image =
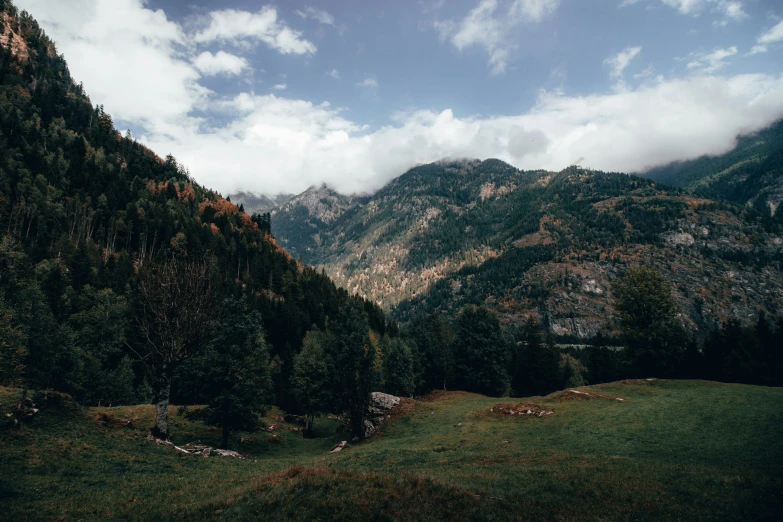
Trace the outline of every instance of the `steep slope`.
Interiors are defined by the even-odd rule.
[[[124,386],[114,404],[134,400],[143,378],[142,365],[129,363],[144,344],[133,321],[131,311],[138,302],[138,271],[144,266],[172,256],[205,261],[221,295],[245,296],[254,311],[260,311],[281,389],[285,387],[296,350],[313,324],[324,327],[327,316],[335,317],[350,297],[323,275],[296,262],[271,236],[268,221],[261,216],[251,216],[218,194],[195,183],[173,157],[162,159],[128,136],[119,135],[103,107],[94,107],[82,89],[71,77],[65,61],[35,21],[5,0],[0,3],[4,35],[0,35],[0,256],[0,384],[26,384],[65,391],[86,402],[98,402],[111,387]],[[383,330],[383,315],[376,309],[373,328]]]
[[[327,239],[328,235],[322,238],[320,233],[329,231],[331,226],[341,217],[345,211],[351,209],[354,198],[341,195],[325,185],[314,186],[302,193],[289,199],[277,207],[271,210],[272,219],[275,223],[275,227],[284,239],[283,244],[293,256],[310,259],[313,254],[322,246],[323,241]]]
[[[680,162],[653,169],[641,175],[656,181],[687,189],[704,196],[723,198],[741,204],[747,204],[753,207],[763,216],[775,217],[778,207],[783,199],[783,120],[766,129],[752,135],[738,137],[736,148],[727,153],[719,156],[705,156],[692,161]]]
[[[356,200],[329,223],[319,222],[317,227],[305,226],[308,214],[299,206],[299,218],[289,209],[277,209],[272,219],[273,231],[293,250],[298,249],[305,262],[322,266],[337,283],[384,306],[405,320],[414,312],[439,310],[451,314],[464,304],[482,303],[498,311],[509,324],[520,324],[531,312],[542,317],[557,336],[584,339],[603,329],[614,330],[616,323],[612,307],[611,282],[628,264],[639,263],[655,265],[673,283],[687,320],[699,330],[731,315],[750,321],[761,309],[775,313],[783,292],[783,279],[779,269],[783,254],[783,242],[778,228],[761,226],[748,212],[633,176],[571,168],[559,173],[520,171],[498,160],[435,163],[411,169],[371,197]],[[293,232],[278,225],[285,221],[299,226]]]

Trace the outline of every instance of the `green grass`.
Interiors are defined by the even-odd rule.
[[[243,436],[253,440],[234,440],[233,448],[251,456],[245,461],[182,455],[143,439],[152,414],[152,407],[89,408],[48,407],[29,426],[0,428],[0,509],[4,519],[132,519],[409,520],[774,520],[783,509],[779,494],[783,489],[783,389],[693,381],[656,381],[608,384],[582,389],[628,399],[622,402],[608,399],[558,401],[558,395],[526,400],[555,410],[555,415],[538,418],[500,416],[487,411],[499,400],[455,391],[429,401],[417,401],[411,411],[385,427],[378,437],[334,455],[327,452],[342,437],[334,432],[337,422],[323,418],[317,424],[320,437],[308,441],[282,426],[280,443],[267,442],[265,432]],[[174,441],[179,444],[195,441],[217,445],[220,432],[175,414],[172,407]],[[122,419],[138,418],[132,429],[96,420],[103,412]],[[0,411],[9,411],[18,391],[0,388]]]

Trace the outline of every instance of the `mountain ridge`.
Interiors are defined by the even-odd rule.
[[[686,321],[700,333],[711,328],[716,319],[737,316],[749,320],[760,312],[779,313],[770,297],[780,297],[783,283],[777,270],[783,253],[778,223],[756,224],[756,211],[636,176],[571,167],[558,173],[543,171],[521,171],[497,159],[434,163],[410,169],[371,196],[356,198],[327,223],[310,214],[305,207],[291,201],[273,212],[272,228],[282,245],[304,261],[324,269],[336,283],[377,303],[404,321],[419,312],[438,311],[453,315],[462,303],[486,304],[500,313],[509,324],[521,324],[528,315],[537,315],[559,337],[584,340],[603,330],[614,332],[617,324],[611,303],[611,282],[631,263],[648,263],[660,269],[675,284]],[[713,272],[713,282],[702,282],[696,274]],[[748,271],[748,263],[760,272]]]

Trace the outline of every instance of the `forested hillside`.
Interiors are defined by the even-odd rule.
[[[271,213],[250,215],[226,198],[198,184],[172,156],[161,159],[127,134],[121,136],[104,107],[94,107],[36,21],[3,0],[0,55],[0,385],[23,389],[12,422],[25,422],[35,411],[27,390],[36,390],[35,402],[59,391],[86,405],[156,403],[152,435],[169,438],[168,414],[170,401],[206,406],[186,414],[222,428],[225,447],[232,431],[255,430],[272,404],[302,415],[307,433],[317,415],[339,414],[345,428],[361,438],[375,432],[369,403],[372,390],[407,396],[450,387],[487,394],[544,394],[560,388],[642,375],[712,378],[766,384],[778,382],[783,363],[777,350],[783,323],[773,324],[783,293],[781,226],[779,220],[747,208],[709,200],[638,177],[571,168],[559,173],[518,170],[498,160],[443,162],[415,167],[372,196],[348,197],[318,186],[277,206]],[[562,354],[554,339],[593,339],[595,349]],[[605,337],[622,334],[623,352],[605,348]],[[272,232],[283,238],[283,246],[305,262],[297,261],[277,244]],[[382,306],[407,323],[387,321]],[[690,333],[706,338],[700,351]]]
[[[702,335],[730,316],[751,323],[761,310],[776,315],[783,295],[783,244],[779,214],[774,219],[751,208],[698,196],[635,176],[572,168],[560,172],[520,171],[498,160],[435,163],[411,169],[372,196],[350,200],[335,194],[320,199],[319,215],[296,197],[272,212],[272,227],[283,245],[307,262],[324,267],[335,282],[376,302],[406,321],[418,312],[440,311],[453,316],[464,304],[483,304],[500,313],[504,324],[521,325],[530,314],[537,315],[554,334],[564,339],[587,339],[602,331],[610,334],[618,328],[610,285],[627,267],[642,263],[659,269],[675,287],[675,295],[690,327]]]
[[[198,185],[172,156],[162,159],[132,138],[117,131],[109,114],[92,103],[80,85],[71,77],[65,61],[34,19],[5,0],[0,3],[0,261],[0,384],[66,392],[85,404],[126,404],[158,400],[217,402],[216,410],[236,402],[251,409],[213,420],[218,425],[244,426],[255,411],[274,403],[296,409],[299,403],[290,383],[306,332],[312,328],[329,329],[349,321],[360,347],[372,335],[383,336],[387,324],[380,309],[339,289],[324,275],[294,260],[276,242],[270,233],[268,216],[249,215],[213,191]],[[343,361],[346,373],[362,360]],[[328,406],[341,412],[344,404],[335,401]],[[346,394],[351,381],[341,381],[340,388]],[[248,370],[247,381],[237,376]]]
[[[705,156],[691,161],[679,162],[650,170],[642,175],[652,180],[688,189],[694,193],[708,197],[726,199],[742,206],[747,205],[752,206],[764,218],[781,220],[777,210],[783,198],[783,121],[779,121],[767,129],[751,135],[738,137],[736,148],[726,154],[715,156]]]

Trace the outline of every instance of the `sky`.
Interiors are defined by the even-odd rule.
[[[15,5],[32,13],[66,59],[73,77],[84,86],[94,104],[102,104],[118,126],[162,156],[172,153],[201,184],[227,194],[242,190],[268,194],[300,192],[322,182],[343,193],[371,193],[415,165],[447,158],[499,158],[521,169],[559,170],[574,164],[607,171],[637,172],[658,165],[731,150],[738,134],[757,132],[783,116],[783,0],[280,0],[276,2],[240,0],[15,0]]]

